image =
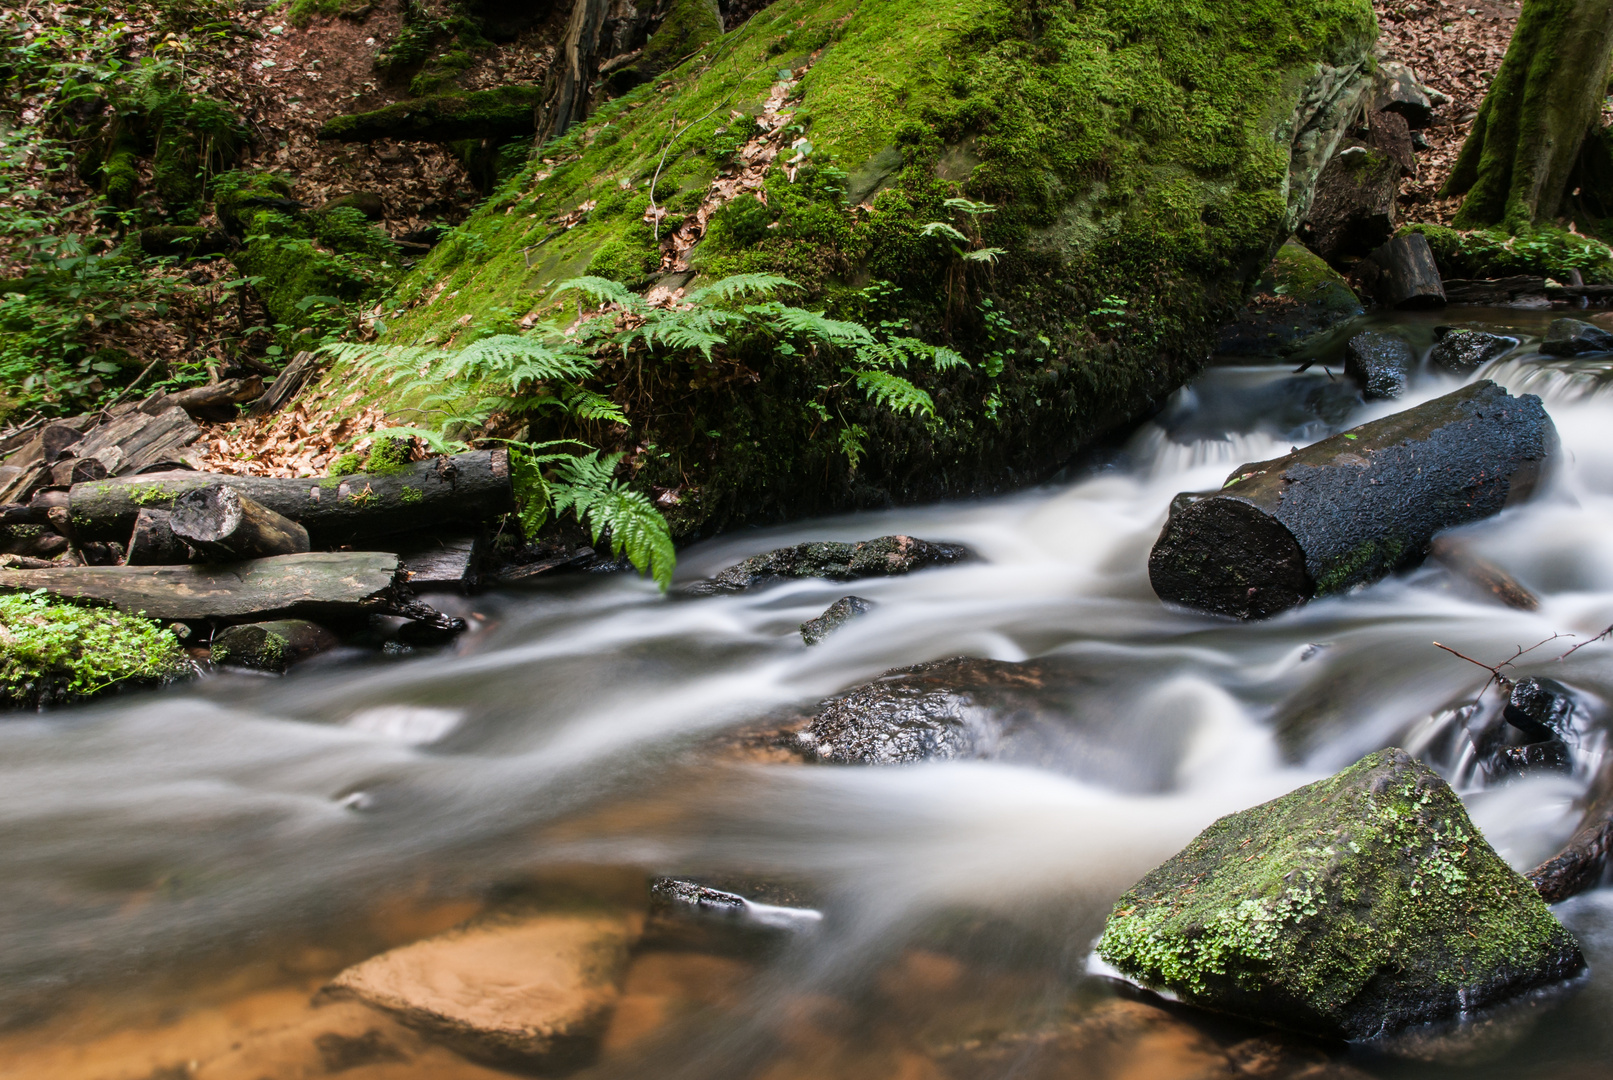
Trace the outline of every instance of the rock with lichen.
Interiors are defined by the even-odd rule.
[[[1326,1037],[1366,1040],[1495,1005],[1526,991],[1572,977],[1586,966],[1578,945],[1526,880],[1506,865],[1480,835],[1458,798],[1434,772],[1400,749],[1385,749],[1335,775],[1265,804],[1220,819],[1118,900],[1097,946],[1097,955],[1132,980],[1196,1005]]]

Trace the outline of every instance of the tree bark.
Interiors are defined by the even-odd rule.
[[[190,552],[186,545],[173,534],[169,511],[142,508],[139,512],[127,545],[125,565],[179,565],[189,561]]]
[[[395,555],[379,552],[340,552],[288,555],[227,565],[66,567],[54,570],[0,570],[0,589],[27,591],[42,589],[56,596],[105,601],[129,613],[142,613],[149,618],[187,620],[260,618],[272,615],[346,615],[393,610],[398,604],[399,560]]]
[[[303,526],[245,496],[226,484],[214,484],[184,494],[175,499],[170,514],[170,525],[173,535],[193,548],[207,560],[225,562],[307,552],[310,548],[309,534]]]
[[[1501,225],[1513,234],[1558,217],[1583,147],[1597,125],[1613,49],[1613,0],[1525,0],[1508,52],[1484,100],[1443,193],[1467,195],[1453,222],[1459,229]]]
[[[598,46],[609,0],[574,0],[564,40],[545,80],[545,102],[537,120],[537,145],[564,134],[570,126],[586,117],[590,84],[595,74]]]
[[[88,539],[125,539],[142,508],[169,509],[178,495],[221,483],[307,528],[315,544],[341,543],[436,525],[446,521],[469,523],[509,511],[514,501],[507,451],[498,448],[412,463],[391,473],[291,479],[174,471],[119,478],[74,486],[70,497],[75,528]]]
[[[1264,618],[1303,603],[1313,597],[1343,591],[1421,561],[1435,532],[1496,514],[1505,506],[1530,494],[1557,442],[1555,429],[1536,395],[1514,398],[1493,382],[1482,381],[1425,404],[1331,437],[1279,459],[1242,466],[1217,493],[1204,497],[1179,496],[1149,559],[1150,581],[1161,600],[1240,618]]]

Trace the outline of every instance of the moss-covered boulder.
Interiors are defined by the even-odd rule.
[[[751,272],[781,273],[799,285],[786,299],[956,351],[968,364],[908,365],[901,374],[929,393],[935,413],[896,412],[864,393],[835,349],[780,349],[770,340],[730,340],[713,354],[609,361],[591,386],[624,406],[633,431],[615,435],[640,488],[664,488],[674,530],[685,536],[732,524],[1007,488],[1046,477],[1093,438],[1136,417],[1195,374],[1308,204],[1317,177],[1366,85],[1375,25],[1369,0],[1254,0],[1234,5],[1182,0],[1106,0],[1050,7],[1011,0],[779,0],[669,72],[613,101],[548,145],[404,282],[384,316],[389,344],[460,344],[521,325],[523,316],[576,318],[577,305],[556,286],[585,272],[646,289]],[[532,435],[610,439],[596,425],[539,420]]]
[[[1220,819],[1118,900],[1096,949],[1100,957],[1132,979],[1201,1006],[1328,1037],[1366,1040],[1489,1006],[1525,991],[1573,976],[1585,967],[1579,947],[1526,880],[1507,866],[1479,834],[1458,798],[1434,772],[1397,748],[1372,754],[1342,772],[1270,802]]]
[[[1289,355],[1305,349],[1327,331],[1363,312],[1361,301],[1342,276],[1317,255],[1293,238],[1282,246],[1268,269],[1257,282],[1254,295],[1233,323],[1222,330],[1216,351],[1232,356]]]
[[[110,609],[69,603],[33,593],[0,595],[0,708],[21,709],[81,701],[121,686],[154,686],[183,677],[193,670],[174,636],[156,622]]]

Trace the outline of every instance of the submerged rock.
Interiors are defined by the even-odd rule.
[[[974,558],[974,554],[964,545],[932,542],[904,535],[892,535],[861,542],[812,542],[766,552],[748,558],[709,579],[691,584],[686,591],[698,595],[736,592],[790,578],[823,578],[840,581],[883,576],[896,576],[932,566],[953,564]]]
[[[489,920],[395,949],[341,972],[326,989],[328,994],[354,997],[398,1015],[405,1023],[430,1033],[470,1057],[548,1071],[570,1068],[584,1063],[594,1051],[619,995],[619,982],[628,962],[629,949],[642,931],[642,915],[599,912],[556,912]]]
[[[1388,749],[1370,755],[1333,777],[1217,821],[1118,900],[1097,946],[1098,955],[1130,978],[1196,1005],[1322,1036],[1361,1040],[1386,1036],[1415,1024],[1450,1018],[1575,975],[1586,966],[1578,944],[1553,916],[1533,888],[1488,846],[1445,781],[1400,749]]]
[[[1405,392],[1410,374],[1416,365],[1416,353],[1410,344],[1395,333],[1368,331],[1356,335],[1348,341],[1345,352],[1345,373],[1361,386],[1365,397],[1369,399],[1391,399],[1401,397]]]
[[[211,647],[211,659],[216,663],[281,673],[297,662],[336,646],[339,640],[333,633],[314,623],[304,620],[289,619],[231,626],[214,636]]]
[[[1552,321],[1540,346],[1540,352],[1560,357],[1613,351],[1613,334],[1591,323],[1570,318],[1559,318]]]
[[[1271,265],[1257,282],[1254,295],[1233,323],[1222,330],[1215,350],[1222,355],[1290,355],[1333,327],[1363,312],[1361,301],[1340,274],[1297,240],[1292,238],[1281,247]]]
[[[816,645],[829,635],[854,619],[867,614],[872,610],[872,602],[856,596],[847,596],[838,600],[817,617],[802,624],[800,629],[803,639],[808,646]]]
[[[1468,374],[1506,353],[1518,344],[1517,340],[1480,331],[1453,329],[1444,333],[1431,352],[1430,361],[1435,367],[1454,374]]]

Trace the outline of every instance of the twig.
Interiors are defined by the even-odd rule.
[[[1513,666],[1515,661],[1552,641],[1568,635],[1555,633],[1530,647],[1516,646],[1514,654],[1502,662],[1492,665],[1466,655],[1455,649],[1438,642],[1432,642],[1436,647],[1472,664],[1490,672],[1490,677],[1475,698],[1476,704],[1493,684],[1505,690],[1514,684],[1503,673],[1503,669]]]
[[[1562,655],[1557,658],[1558,662],[1565,660],[1580,648],[1605,639],[1613,635],[1613,624],[1594,637],[1585,641],[1575,645]]]

